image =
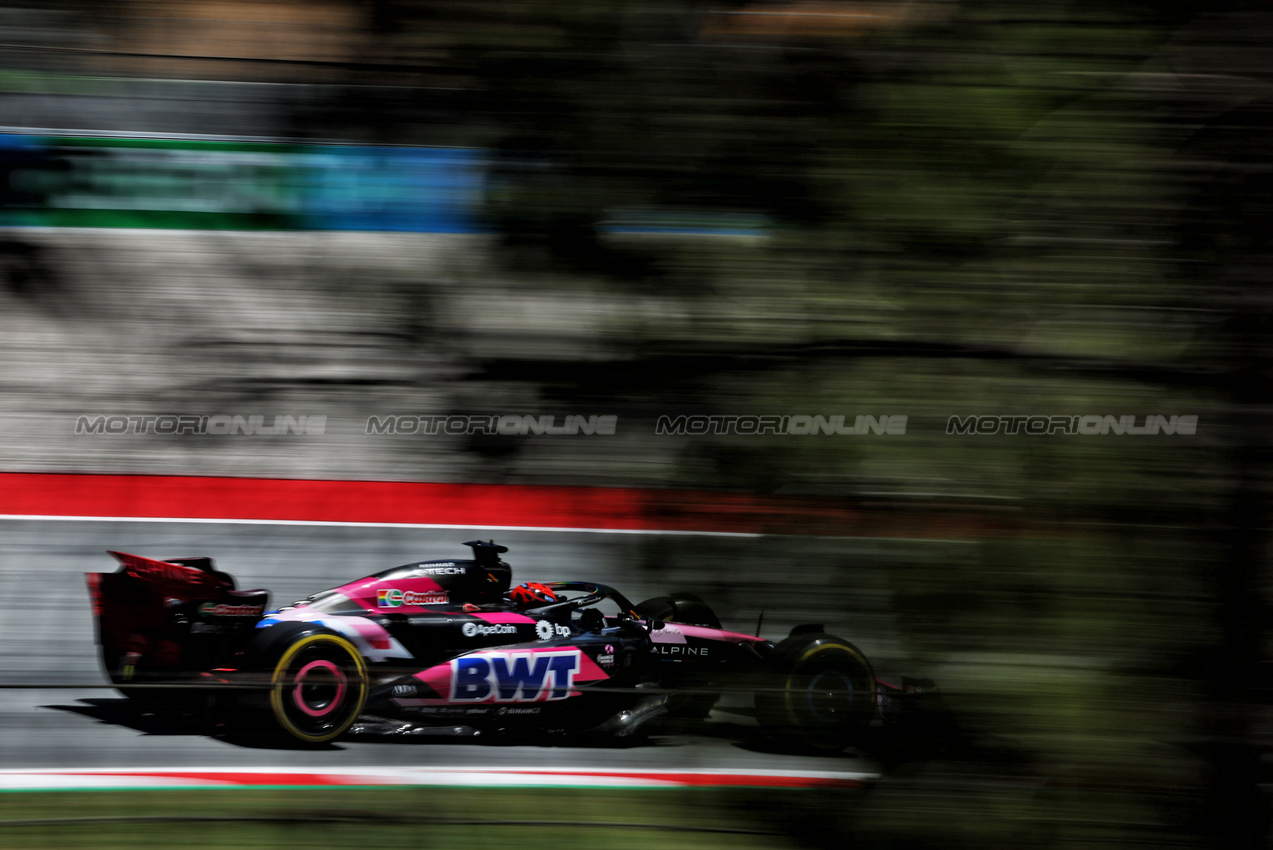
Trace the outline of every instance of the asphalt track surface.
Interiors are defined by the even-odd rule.
[[[461,541],[492,537],[509,546],[516,577],[528,579],[579,578],[614,584],[635,601],[662,592],[640,568],[634,535],[570,532],[251,524],[217,522],[0,519],[0,710],[0,770],[229,768],[339,771],[372,767],[431,768],[541,768],[685,771],[799,771],[875,773],[870,759],[856,752],[811,756],[783,751],[764,736],[741,702],[718,708],[707,722],[656,725],[631,741],[571,739],[526,743],[485,736],[479,738],[366,736],[342,739],[321,749],[269,748],[233,743],[196,718],[164,718],[140,713],[105,684],[97,657],[84,573],[114,570],[107,548],[160,557],[208,554],[244,588],[270,588],[272,605],[283,604],[380,569],[421,559],[468,557]]]

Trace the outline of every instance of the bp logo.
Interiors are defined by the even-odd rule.
[[[536,634],[538,639],[545,641],[553,639],[555,637],[567,637],[571,635],[571,630],[569,627],[558,625],[542,620],[536,623]]]

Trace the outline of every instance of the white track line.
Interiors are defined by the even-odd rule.
[[[373,528],[399,528],[404,529],[536,532],[724,537],[733,538],[791,537],[788,533],[703,531],[655,529],[624,529],[581,527],[524,526],[338,521],[222,518],[130,517],[0,514],[0,521],[37,521],[217,524]],[[863,540],[976,545],[978,541],[966,539],[897,537],[865,535],[836,535],[811,534],[799,536],[810,538],[847,539]]]
[[[464,529],[490,531],[520,531],[619,534],[655,534],[755,538],[767,536],[763,533],[741,532],[598,528],[584,527],[516,526],[495,525],[374,522],[270,519],[156,517],[124,517],[0,514],[0,520],[68,521],[85,522],[187,523],[210,524],[275,525],[335,527],[430,529],[443,530]]]

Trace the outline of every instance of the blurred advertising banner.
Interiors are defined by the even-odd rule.
[[[396,231],[454,233],[478,231],[477,214],[482,183],[482,152],[470,149],[447,149],[329,146],[307,148],[302,152],[306,226],[310,229]]]
[[[477,231],[482,171],[481,152],[472,150],[346,146],[321,146],[204,140],[53,137],[0,134],[0,225],[25,226],[168,228],[178,229],[355,230],[463,233]]]

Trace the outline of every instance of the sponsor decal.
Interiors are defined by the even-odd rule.
[[[204,603],[199,608],[200,615],[205,616],[252,617],[261,616],[264,612],[264,606]]]
[[[206,573],[191,567],[143,558],[120,553],[120,559],[126,566],[128,572],[139,578],[195,587],[212,585],[211,577]]]
[[[411,684],[400,684],[393,687],[393,696],[413,696],[416,694],[417,690],[415,686]]]
[[[406,706],[405,709],[417,714],[450,717],[458,717],[487,714],[490,710],[485,708],[468,708],[452,706]]]
[[[504,706],[496,709],[495,714],[499,716],[532,715],[537,715],[541,713],[542,709],[538,707],[510,707]]]
[[[440,564],[428,565],[422,564],[417,567],[415,573],[425,575],[462,575],[466,574],[466,569],[452,564]]]
[[[228,630],[225,626],[196,622],[191,625],[190,630],[190,634],[217,634],[224,633]]]
[[[567,637],[571,635],[571,631],[569,627],[553,624],[542,620],[536,623],[536,634],[538,639],[544,641],[551,640],[555,637]]]
[[[517,630],[515,625],[511,624],[500,624],[488,625],[471,622],[467,622],[463,624],[461,631],[465,637],[486,636],[495,635],[516,634]]]
[[[596,662],[603,667],[609,667],[613,666],[615,659],[615,650],[613,645],[608,644],[604,646],[604,652],[595,657]]]
[[[675,657],[694,656],[704,657],[708,656],[710,647],[706,646],[693,646],[678,644],[663,644],[655,646],[656,651],[663,656]]]
[[[451,702],[481,702],[520,703],[560,700],[571,696],[574,678],[581,668],[581,654],[579,649],[536,652],[528,650],[486,653],[451,660]]]
[[[389,589],[377,591],[377,606],[381,608],[394,608],[406,605],[411,606],[445,604],[449,602],[449,595],[444,591],[404,591],[397,589]]]
[[[665,643],[684,644],[686,641],[683,631],[668,623],[664,628],[651,633],[651,638],[654,643],[659,644]]]

